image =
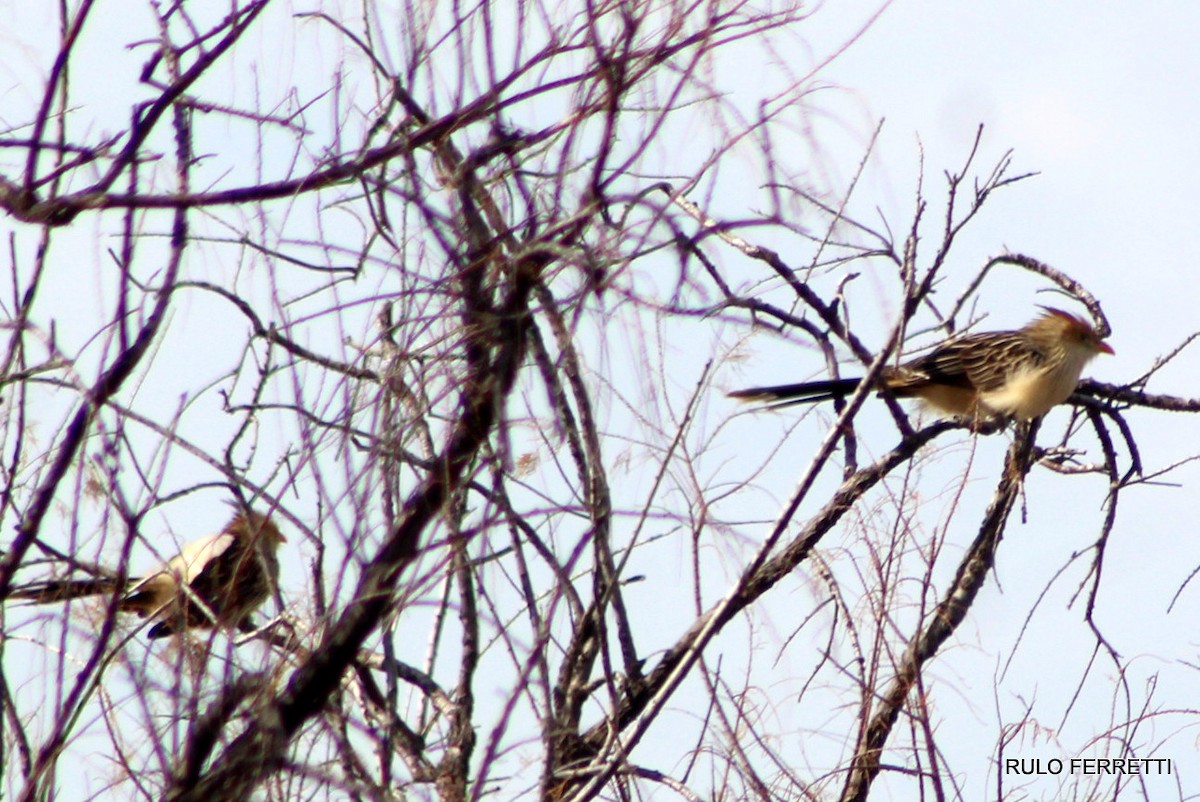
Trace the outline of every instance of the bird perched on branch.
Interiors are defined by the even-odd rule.
[[[120,583],[114,576],[80,579],[46,580],[15,590],[10,597],[41,603],[50,603],[97,595],[120,595],[119,609],[158,619],[147,635],[152,640],[191,628],[235,627],[243,631],[254,631],[251,615],[271,594],[277,584],[279,569],[276,551],[285,538],[270,518],[255,512],[248,511],[237,514],[220,533],[185,544],[180,553],[156,571],[142,578],[131,578]]]
[[[1073,394],[1085,365],[1099,353],[1113,354],[1113,350],[1087,321],[1061,310],[1043,306],[1045,313],[1019,330],[979,333],[947,340],[926,354],[896,367],[885,367],[875,384],[899,398],[918,398],[945,415],[978,418],[1000,417],[1027,420],[1040,416]],[[754,388],[729,393],[730,397],[751,401],[766,401],[772,408],[846,397],[857,389],[862,379],[839,379]]]

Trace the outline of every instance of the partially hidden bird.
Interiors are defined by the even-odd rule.
[[[234,628],[248,632],[256,629],[251,615],[274,591],[279,577],[278,546],[287,540],[269,517],[253,511],[243,511],[234,516],[221,532],[187,543],[178,554],[158,569],[142,578],[129,578],[123,581],[109,575],[82,579],[48,579],[15,589],[9,597],[45,604],[98,595],[119,595],[118,609],[144,618],[151,616],[158,619],[148,632],[148,638],[158,639],[192,628]]]
[[[900,398],[917,398],[944,415],[971,418],[1014,418],[1020,420],[1035,419],[1069,398],[1077,387],[1084,366],[1098,354],[1114,354],[1112,348],[1095,328],[1083,319],[1057,308],[1043,307],[1044,313],[1022,328],[1017,330],[976,333],[946,340],[927,353],[897,366],[885,367],[876,382],[876,388]],[[849,378],[750,388],[729,393],[730,398],[766,402],[770,408],[823,401],[847,396],[857,391],[862,378]]]

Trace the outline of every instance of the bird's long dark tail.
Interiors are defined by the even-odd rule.
[[[750,402],[765,402],[766,407],[772,409],[807,403],[814,403],[848,396],[856,390],[861,380],[860,378],[829,380],[750,388],[728,393],[729,397]]]
[[[114,595],[120,587],[115,579],[106,577],[97,577],[88,579],[77,580],[69,579],[39,581],[13,590],[7,598],[27,601],[37,604],[47,604],[98,595]]]

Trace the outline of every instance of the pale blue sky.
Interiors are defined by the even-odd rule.
[[[977,123],[986,122],[988,152],[1014,148],[1016,170],[1037,170],[1041,175],[1000,200],[986,223],[1009,248],[1026,251],[1085,280],[1100,297],[1113,320],[1119,356],[1140,359],[1160,351],[1188,332],[1200,297],[1191,250],[1198,202],[1200,96],[1195,89],[1200,63],[1194,37],[1200,28],[1200,8],[1189,3],[971,2],[894,2],[854,46],[825,69],[821,76],[852,95],[864,120],[887,119],[880,157],[891,177],[892,203],[908,202],[915,137],[920,136],[931,175],[960,159]],[[1136,322],[1151,305],[1179,323],[1175,330]],[[813,20],[818,25],[844,11],[830,3]],[[1137,327],[1138,338],[1120,337],[1125,320]]]

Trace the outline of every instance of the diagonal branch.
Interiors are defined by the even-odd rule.
[[[376,630],[393,605],[395,588],[403,571],[419,555],[421,537],[435,521],[445,502],[463,486],[465,470],[485,443],[501,412],[501,407],[515,381],[525,349],[524,329],[530,291],[547,258],[534,252],[517,262],[506,302],[497,310],[495,326],[466,327],[470,369],[464,382],[463,411],[438,462],[441,469],[431,471],[405,501],[401,517],[363,572],[353,597],[320,644],[299,667],[282,693],[263,707],[251,726],[229,745],[196,785],[177,783],[166,796],[177,802],[207,802],[245,800],[268,774],[282,765],[287,747],[302,727],[322,710],[356,660],[366,638]]]
[[[741,612],[755,602],[805,560],[822,538],[863,495],[937,436],[955,428],[957,424],[941,421],[907,437],[875,463],[857,471],[845,480],[825,505],[777,555],[749,567],[730,595],[703,613],[666,653],[642,685],[627,697],[611,718],[592,727],[583,738],[603,761],[598,771],[572,799],[576,802],[591,798],[619,768],[617,761],[603,760],[603,747],[612,745],[613,720],[625,737],[619,748],[626,751],[639,739],[676,689],[711,639]]]
[[[1006,457],[1005,469],[991,504],[986,512],[977,537],[960,564],[955,580],[923,630],[911,641],[902,658],[897,675],[881,695],[875,711],[861,736],[841,798],[842,802],[866,802],[871,785],[881,768],[880,756],[912,688],[917,684],[924,666],[961,624],[993,565],[996,551],[1014,504],[1033,461],[1033,446],[1039,421],[1035,419],[1030,425],[1021,427]]]

